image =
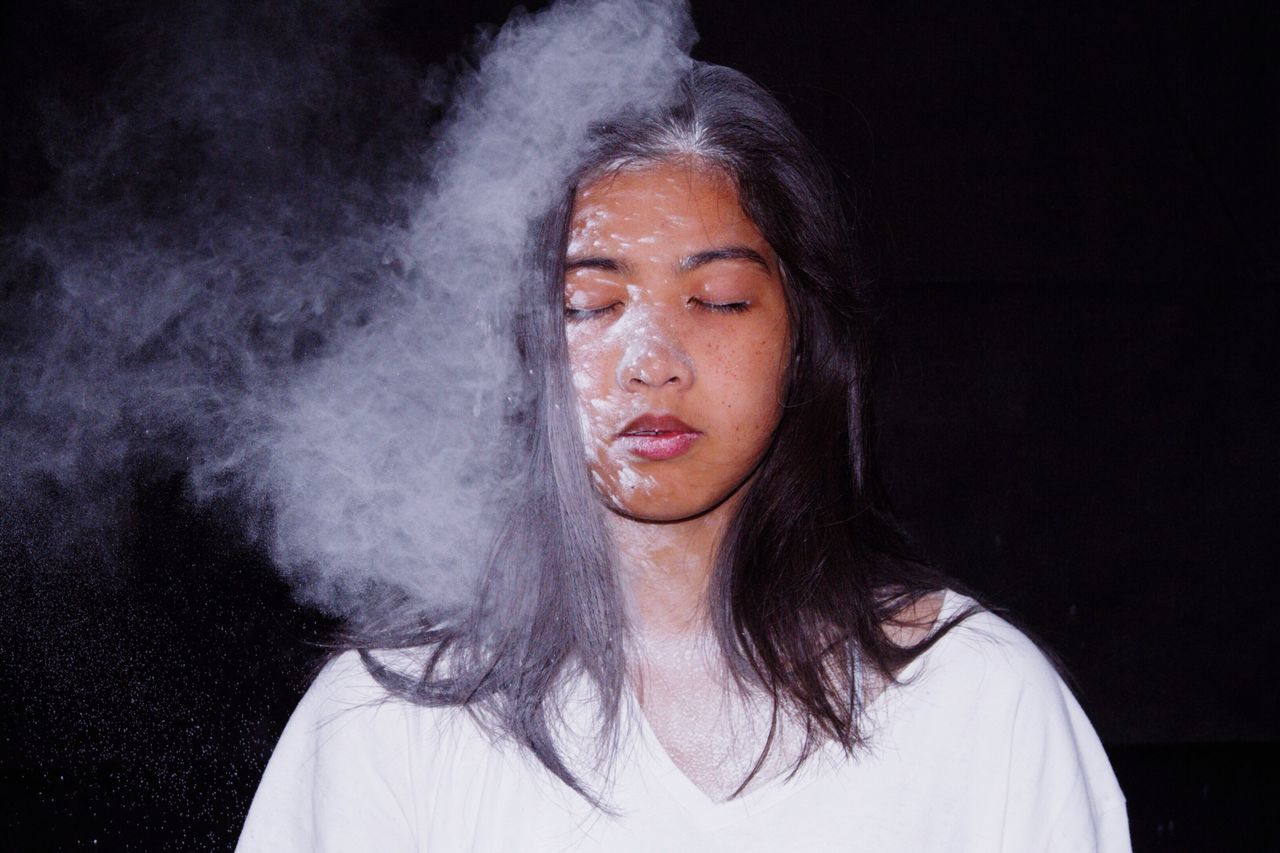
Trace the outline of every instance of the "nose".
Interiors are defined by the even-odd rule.
[[[638,391],[648,388],[663,388],[686,389],[692,385],[694,375],[691,360],[679,345],[668,338],[641,334],[628,345],[619,364],[617,379],[620,387],[627,391]]]

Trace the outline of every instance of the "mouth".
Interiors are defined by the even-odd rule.
[[[674,416],[646,414],[631,421],[615,436],[633,456],[653,461],[660,461],[675,458],[689,451],[702,433]]]

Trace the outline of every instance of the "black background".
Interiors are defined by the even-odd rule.
[[[699,58],[739,68],[781,96],[847,180],[870,270],[882,287],[878,389],[881,453],[901,516],[946,569],[1021,616],[1062,657],[1111,756],[1128,798],[1135,850],[1280,850],[1269,812],[1280,793],[1280,710],[1274,680],[1277,498],[1277,285],[1280,278],[1280,133],[1276,19],[1266,4],[851,3],[754,4],[695,2]],[[216,510],[191,506],[177,476],[139,490],[124,538],[124,562],[100,566],[112,579],[87,596],[77,589],[86,567],[43,566],[39,547],[4,550],[2,846],[14,849],[221,849],[232,845],[260,772],[333,623],[293,602],[286,585]],[[90,102],[122,49],[101,39],[130,12],[80,5],[10,5],[3,26],[5,227],[17,225],[52,173],[34,140],[39,99],[51,91]],[[503,21],[511,4],[388,3],[375,7],[382,39],[426,68],[462,47],[476,23]]]

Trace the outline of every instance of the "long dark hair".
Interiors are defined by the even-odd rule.
[[[426,706],[465,706],[489,732],[516,740],[564,782],[599,805],[601,801],[568,759],[556,732],[566,685],[586,682],[597,704],[600,759],[611,758],[626,676],[625,618],[600,501],[588,479],[567,358],[563,311],[564,260],[576,188],[615,168],[681,157],[721,171],[734,181],[743,207],[779,257],[791,324],[793,357],[780,427],[719,547],[709,595],[710,619],[728,670],[738,684],[772,697],[775,722],[781,709],[804,724],[805,740],[796,767],[822,742],[834,741],[851,753],[863,740],[858,668],[889,682],[958,620],[954,619],[914,646],[895,642],[890,629],[921,599],[947,585],[944,578],[916,555],[890,512],[873,463],[869,390],[869,311],[837,185],[822,159],[773,96],[733,69],[695,65],[661,112],[622,115],[594,129],[562,201],[533,228],[527,297],[514,329],[527,372],[543,381],[511,415],[513,434],[521,435],[529,464],[473,605],[462,611],[352,626],[350,645],[361,650],[371,674],[393,693]],[[423,670],[411,673],[382,664],[375,650],[409,645],[426,650]],[[744,785],[759,770],[774,741],[771,735]]]

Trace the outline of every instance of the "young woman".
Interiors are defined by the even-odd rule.
[[[240,850],[680,850],[1127,851],[1125,803],[1091,726],[1051,665],[1032,643],[915,558],[885,505],[869,450],[867,313],[832,178],[779,104],[733,70],[695,67],[666,108],[598,127],[559,207],[538,224],[519,328],[520,353],[539,385],[511,419],[513,435],[526,435],[529,466],[477,603],[463,611],[355,627],[351,650],[332,659],[302,701],[271,760],[242,834]]]

